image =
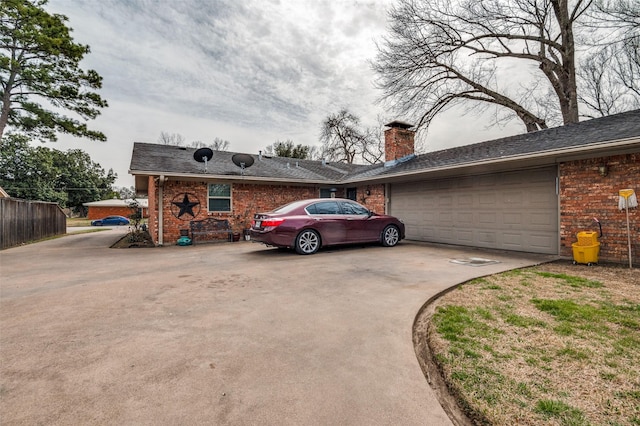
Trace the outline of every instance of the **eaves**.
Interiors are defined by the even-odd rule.
[[[227,181],[265,184],[274,183],[295,183],[309,185],[336,185],[340,182],[327,179],[301,179],[283,178],[268,176],[254,176],[240,175],[218,174],[200,174],[167,172],[165,171],[142,171],[129,169],[128,173],[134,176],[164,176],[165,180],[198,181]]]

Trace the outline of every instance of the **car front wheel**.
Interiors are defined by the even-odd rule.
[[[295,248],[297,253],[305,255],[312,254],[316,253],[319,249],[321,244],[319,234],[315,231],[309,229],[303,231],[297,236],[295,244]]]
[[[392,247],[396,245],[399,241],[399,231],[397,227],[393,225],[389,225],[385,227],[382,233],[382,245],[386,247]]]

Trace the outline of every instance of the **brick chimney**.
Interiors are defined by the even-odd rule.
[[[414,145],[415,131],[409,130],[413,125],[397,120],[384,125],[389,128],[384,131],[385,139],[385,161],[387,162],[392,161],[414,154]]]

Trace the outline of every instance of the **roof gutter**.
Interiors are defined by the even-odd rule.
[[[312,184],[335,184],[339,183],[338,181],[328,180],[294,180],[286,178],[268,177],[257,177],[242,175],[224,175],[202,174],[191,174],[185,173],[167,174],[167,171],[139,171],[130,169],[128,173],[132,175],[145,176],[162,176],[165,181],[171,179],[182,178],[192,180],[238,180],[250,182],[256,182],[267,183],[271,182],[276,183],[297,183],[314,185]]]

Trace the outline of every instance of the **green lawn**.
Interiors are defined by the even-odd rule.
[[[472,281],[445,295],[432,318],[429,343],[450,390],[477,424],[508,425],[640,425],[640,286],[634,283],[639,274],[631,272],[607,274],[603,281],[564,273],[545,271],[543,266],[513,271]]]
[[[91,220],[86,218],[67,218],[67,227],[82,227],[91,226]]]

